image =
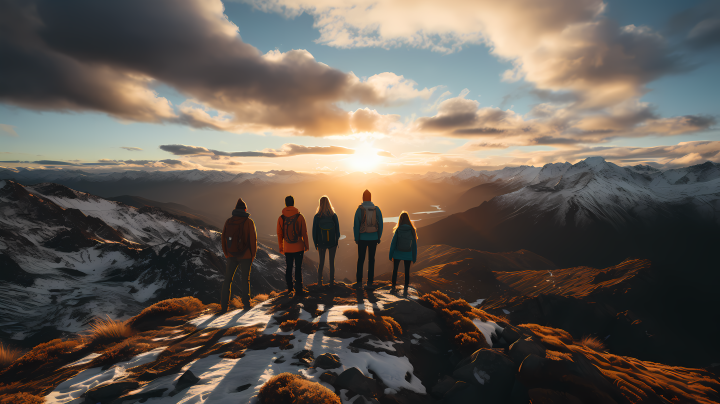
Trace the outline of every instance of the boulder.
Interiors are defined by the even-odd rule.
[[[515,363],[506,355],[496,350],[490,349],[480,349],[472,354],[469,361],[458,367],[453,374],[453,377],[459,380],[476,385],[476,386],[483,396],[484,400],[490,403],[502,403],[506,402],[511,392],[515,379]]]
[[[338,355],[330,353],[324,353],[317,357],[314,361],[312,366],[317,368],[328,369],[334,369],[340,367],[341,363]]]
[[[173,396],[175,395],[184,389],[189,387],[197,383],[200,379],[196,376],[189,370],[188,370],[176,381],[174,390],[168,395]]]
[[[436,320],[437,316],[436,312],[434,310],[427,308],[412,300],[400,300],[384,304],[383,309],[380,314],[384,316],[389,316],[396,320],[402,327],[418,325],[422,325]]]
[[[462,381],[457,381],[449,391],[444,396],[441,402],[449,404],[477,404],[479,401],[481,396],[477,388],[474,384],[466,383]]]
[[[378,383],[378,382],[371,378],[366,377],[358,368],[354,367],[346,370],[339,375],[336,380],[334,386],[339,389],[347,389],[355,393],[368,397],[373,397],[378,395],[383,391]]]
[[[141,384],[137,381],[122,381],[109,384],[104,384],[87,391],[84,395],[85,399],[85,403],[90,404],[105,403],[110,402],[117,398],[126,392],[139,388]]]
[[[532,354],[536,355],[540,357],[545,357],[546,348],[542,344],[532,341],[525,340],[523,339],[519,339],[510,346],[509,351],[509,357],[517,364],[521,364],[528,355]]]
[[[525,404],[529,403],[529,399],[528,390],[522,383],[517,380],[516,379],[514,383],[509,397],[508,404]]]
[[[448,375],[445,375],[435,384],[431,390],[432,395],[436,397],[442,397],[453,387],[456,382],[454,378]]]
[[[564,392],[548,389],[535,388],[529,390],[528,394],[532,403],[535,404],[583,404],[583,401],[571,394]]]
[[[327,383],[331,385],[335,385],[338,376],[336,373],[327,371],[321,374],[319,378],[321,381]]]
[[[503,329],[499,336],[505,340],[508,344],[512,344],[517,341],[521,337],[520,334],[509,326],[508,326]]]
[[[442,330],[437,323],[433,321],[409,330],[409,333],[416,333],[421,335],[430,336],[434,336],[442,334]]]

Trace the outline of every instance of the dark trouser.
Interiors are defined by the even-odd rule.
[[[295,291],[299,291],[303,289],[302,270],[302,264],[304,253],[304,251],[298,251],[300,252],[285,253],[286,261],[286,280],[288,291],[293,291],[293,277],[292,279],[293,265],[295,268]]]
[[[396,285],[397,275],[399,267],[400,262],[403,261],[405,270],[405,289],[407,289],[409,284],[409,272],[411,261],[409,260],[403,260],[393,259],[393,266],[392,285],[393,289]]]
[[[377,240],[358,240],[358,251],[357,272],[356,277],[358,285],[362,283],[363,273],[363,266],[364,266],[366,250],[368,250],[368,284],[372,284],[374,276],[374,271],[375,257],[377,246]]]
[[[231,295],[231,288],[234,276],[239,266],[241,278],[239,283],[241,295],[241,299],[244,305],[250,304],[250,284],[249,280],[252,261],[251,259],[242,259],[234,257],[229,257],[226,262],[225,278],[223,284],[221,292],[221,309],[227,309]]]
[[[330,282],[330,283],[334,283],[335,263],[335,257],[337,246],[328,248],[320,247],[318,249],[319,254],[318,277],[318,285],[321,285],[323,281],[323,271],[326,251],[330,250],[329,251]]]

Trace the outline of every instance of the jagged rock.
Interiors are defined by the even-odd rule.
[[[84,395],[86,404],[108,403],[119,397],[125,392],[137,389],[140,385],[140,383],[136,381],[122,381],[114,383],[101,385],[92,389],[87,391]]]
[[[509,397],[508,404],[527,404],[529,401],[528,389],[520,382],[517,380],[515,380]]]
[[[337,373],[328,371],[320,375],[319,379],[322,381],[327,383],[334,386],[338,377]]]
[[[500,333],[500,337],[504,339],[508,344],[512,344],[517,341],[520,337],[519,333],[508,326],[504,328],[502,332]]]
[[[3,268],[0,272],[0,281],[15,283],[25,287],[31,286],[34,282],[36,276],[23,270],[11,257],[5,254],[0,254],[0,268]],[[2,233],[0,233],[0,238],[2,238]]]
[[[365,396],[360,395],[351,403],[356,404],[380,404],[376,399],[364,397]]]
[[[160,389],[156,389],[141,393],[130,395],[125,396],[115,400],[110,404],[121,404],[127,401],[134,400],[140,400],[140,402],[144,402],[146,400],[150,398],[163,397],[164,392],[168,390],[167,388],[162,388]]]
[[[306,366],[310,367],[313,362],[313,355],[314,357],[313,351],[303,349],[292,356],[292,358],[297,360],[297,362],[290,363],[294,365]]]
[[[591,402],[601,404],[617,404],[615,397],[622,402],[626,401],[619,388],[610,383],[595,366],[581,355],[573,355],[572,360],[562,360],[543,358],[531,353],[526,357],[518,370],[517,379],[530,390],[538,388],[543,389],[551,388],[558,391],[569,392],[583,402]]]
[[[174,390],[168,395],[173,396],[185,389],[197,383],[200,379],[196,376],[189,370],[188,370],[176,381]]]
[[[490,349],[480,349],[472,354],[469,362],[457,368],[453,374],[456,379],[471,383],[476,385],[483,396],[484,400],[490,403],[504,403],[509,396],[515,379],[514,375],[516,366],[514,362],[506,355],[497,351]]]
[[[358,368],[354,367],[346,370],[338,376],[335,383],[335,387],[342,389],[347,389],[364,396],[371,397],[376,396],[382,392],[381,388],[377,381],[364,375]]]
[[[528,394],[533,404],[583,404],[583,401],[571,394],[564,392],[548,389],[535,388],[529,390]]]
[[[383,310],[379,313],[384,316],[389,316],[396,320],[403,327],[423,324],[434,321],[437,317],[437,315],[434,310],[427,308],[412,300],[399,300],[394,302],[384,304]]]
[[[445,375],[435,384],[431,390],[432,394],[437,397],[443,397],[453,386],[457,382],[454,378],[448,375]]]
[[[517,364],[522,363],[525,358],[530,354],[534,354],[540,357],[545,357],[546,348],[542,344],[532,341],[521,339],[515,342],[510,346],[509,351],[509,355],[512,360]]]
[[[340,367],[341,363],[338,355],[330,353],[324,353],[317,357],[313,363],[312,367],[318,367],[324,369],[332,369]]]
[[[480,396],[477,388],[475,385],[461,381],[457,381],[449,391],[444,396],[441,402],[448,404],[477,404]]]
[[[387,343],[384,342],[377,337],[371,334],[361,337],[356,339],[349,344],[350,348],[359,348],[370,351],[379,353],[383,352],[393,356],[402,356],[402,352],[397,349],[402,350],[401,345],[394,345],[395,350],[383,348],[383,345]]]
[[[442,333],[442,329],[440,327],[437,323],[433,321],[434,322],[429,322],[418,327],[414,328],[409,331],[411,333],[416,333],[422,335],[434,336]]]

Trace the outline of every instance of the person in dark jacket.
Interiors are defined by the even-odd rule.
[[[257,252],[257,235],[255,225],[249,214],[245,203],[240,197],[232,213],[232,217],[226,220],[222,234],[222,248],[226,259],[226,270],[221,292],[221,313],[227,312],[231,294],[231,287],[235,273],[239,267],[241,278],[239,283],[242,303],[247,311],[250,307],[250,276],[251,266]]]
[[[339,223],[338,218],[330,201],[326,195],[320,198],[317,212],[313,220],[312,236],[315,247],[319,253],[318,278],[318,286],[323,286],[323,271],[326,252],[329,252],[330,282],[330,287],[334,286],[335,265],[334,261],[340,235]]]
[[[393,264],[392,286],[391,293],[395,293],[397,276],[400,262],[403,261],[405,272],[405,280],[404,296],[407,297],[409,284],[409,271],[411,262],[415,263],[417,259],[417,231],[410,219],[407,211],[403,211],[400,216],[396,225],[393,230],[394,234],[392,239],[389,253],[389,257]]]
[[[372,203],[371,198],[371,193],[366,189],[363,194],[363,202],[356,211],[354,219],[354,224],[353,228],[355,241],[358,246],[358,255],[356,279],[356,288],[362,287],[363,269],[366,252],[368,257],[368,279],[366,289],[373,289],[374,269],[376,249],[380,242],[383,230],[383,221],[382,214],[379,208]]]

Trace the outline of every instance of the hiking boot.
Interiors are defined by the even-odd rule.
[[[295,292],[295,296],[300,297],[302,297],[306,295],[307,293],[308,292],[303,289],[300,289]]]
[[[221,308],[217,313],[217,315],[222,315],[228,312],[228,307],[221,307]]]
[[[392,286],[391,290],[389,292],[390,294],[395,295],[397,294],[397,290],[395,286]]]
[[[361,289],[362,287],[362,286],[361,282],[357,282],[352,286],[356,289]]]
[[[247,301],[243,301],[243,307],[245,310],[249,310],[252,306],[250,301],[249,300]]]
[[[403,292],[403,297],[407,298],[408,296],[408,289],[406,288]]]
[[[373,290],[375,289],[372,283],[370,283],[366,285],[364,289],[367,290]]]

